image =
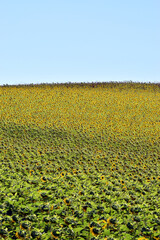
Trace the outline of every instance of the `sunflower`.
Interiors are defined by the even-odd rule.
[[[107,227],[107,224],[105,220],[102,220],[97,223],[102,222],[104,223],[104,226],[101,228],[104,229]]]
[[[99,229],[95,228],[96,227],[91,227],[90,230],[91,234],[96,237],[99,235]]]
[[[76,174],[78,173],[77,170],[77,169],[73,169],[72,171],[75,175]]]
[[[106,179],[105,178],[103,174],[100,178],[102,180]]]
[[[70,200],[66,198],[65,197],[64,202],[67,206],[69,206],[71,202],[70,201]]]
[[[84,191],[79,191],[79,195],[84,195]]]
[[[110,216],[107,220],[107,225],[111,225],[112,223],[110,221],[111,217]]]
[[[53,210],[54,207],[53,206],[52,204],[50,210]]]
[[[22,223],[21,225],[20,223],[20,228],[23,230],[29,229],[30,231],[29,225],[26,223]]]
[[[61,172],[61,177],[64,177],[65,175],[65,173],[63,172]]]
[[[148,238],[143,237],[139,237],[141,238],[138,238],[138,240],[148,240]]]
[[[88,211],[87,210],[87,207],[89,207],[85,205],[82,207],[84,212]]]
[[[123,180],[120,180],[121,184],[124,185],[125,184]]]
[[[31,173],[35,171],[31,169],[30,172],[30,176],[33,174]]]
[[[124,184],[122,189],[125,190],[123,191],[127,190],[127,188]]]
[[[53,235],[53,239],[59,239],[59,235],[57,233],[59,232],[54,232],[56,231],[52,232],[51,233],[52,237]]]
[[[15,235],[18,239],[22,239],[21,238],[18,233],[17,231]]]
[[[17,223],[18,221],[17,217],[15,215],[13,216],[11,221],[14,223]]]
[[[146,177],[147,182],[150,182],[150,178],[148,177]]]
[[[45,176],[43,177],[41,177],[41,181],[43,182],[47,182],[45,181],[47,180]]]
[[[25,239],[27,237],[25,235],[26,233],[22,231],[18,231],[20,232],[16,232],[15,236],[19,239]],[[22,236],[21,237],[21,235],[22,235]],[[24,236],[23,237],[23,235],[24,235]]]
[[[137,175],[132,175],[132,176],[135,180],[137,177]]]

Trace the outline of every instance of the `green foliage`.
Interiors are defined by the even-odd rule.
[[[89,134],[81,130],[66,131],[55,126],[43,128],[37,125],[25,124],[19,125],[13,122],[0,122],[0,132],[4,138],[1,139],[0,160],[0,239],[13,239],[18,238],[27,239],[54,239],[54,236],[60,239],[90,240],[93,239],[121,239],[136,240],[142,237],[155,240],[160,233],[160,213],[159,202],[160,170],[159,165],[160,147],[160,142],[158,136],[154,142],[154,135],[149,136],[145,133],[143,137],[135,137],[130,132],[130,137],[125,137],[122,139],[115,137],[114,131],[109,135],[104,131],[100,132],[95,129]],[[131,106],[127,105],[127,111],[131,111]]]

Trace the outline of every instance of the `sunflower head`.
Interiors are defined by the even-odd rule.
[[[147,182],[150,182],[150,178],[148,177],[146,177]]]
[[[122,180],[120,180],[121,184],[124,185],[126,183]]]
[[[87,207],[89,206],[85,205],[82,207],[84,212],[88,211],[87,210]]]
[[[154,240],[160,240],[160,238],[158,237],[153,237]]]
[[[50,210],[53,210],[54,207],[53,206],[52,204]]]
[[[98,236],[100,232],[98,231],[100,230],[94,227],[91,227],[90,230],[91,234],[96,237]]]
[[[107,220],[107,225],[111,225],[110,219],[112,218],[110,216]]]
[[[98,222],[102,223],[103,222],[102,230],[103,228],[104,230],[107,226],[107,222],[106,221],[102,219],[102,220]]]
[[[105,178],[103,174],[100,178],[102,180],[106,179]]]
[[[79,191],[79,195],[84,195],[84,191]]]
[[[59,239],[60,235],[60,231],[58,230],[53,230],[51,233],[51,234],[54,238],[55,239]]]
[[[42,182],[46,182],[47,180],[48,179],[44,176],[42,176],[41,179]]]
[[[22,230],[18,231],[20,232],[16,232],[15,236],[19,239],[25,239],[26,235],[26,232]]]
[[[148,239],[144,237],[140,237],[140,238],[137,239],[139,240],[148,240]]]
[[[31,174],[35,171],[34,170],[30,170],[30,175],[33,175]]]
[[[64,202],[68,207],[71,203],[71,201],[69,199],[65,198],[64,201]]]
[[[65,173],[63,172],[61,172],[61,177],[64,177],[65,175]]]
[[[125,191],[127,190],[127,188],[124,184],[122,190]]]
[[[15,235],[19,240],[20,238],[20,237],[17,231]]]

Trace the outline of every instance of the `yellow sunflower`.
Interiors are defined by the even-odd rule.
[[[65,197],[64,202],[67,206],[69,206],[71,202],[70,201],[70,200],[66,198]]]
[[[105,220],[102,220],[97,223],[99,223],[103,222],[104,224],[105,225],[101,228],[104,229],[107,227],[107,224]]]
[[[110,219],[112,218],[110,216],[107,220],[107,224],[108,226],[111,225]]]
[[[52,235],[54,239],[58,239],[57,235],[56,237],[51,231],[51,235]]]
[[[84,206],[82,207],[84,212],[88,211],[87,210],[87,207],[89,206]]]
[[[22,239],[21,238],[18,233],[17,231],[15,235],[18,239]]]
[[[95,228],[96,227],[91,227],[90,230],[91,234],[96,237],[99,235],[99,229]]]
[[[53,206],[52,204],[50,210],[53,210],[54,207]]]
[[[121,184],[124,185],[126,183],[122,180],[120,180]]]
[[[103,174],[100,178],[101,180],[105,180],[105,178]]]
[[[30,176],[33,174],[31,173],[35,171],[34,170],[30,170]]]
[[[150,178],[148,177],[146,177],[147,182],[150,182]]]
[[[148,240],[148,238],[143,237],[139,237],[141,238],[138,238],[138,240]]]
[[[160,238],[158,237],[153,237],[153,239],[158,240],[160,240]]]
[[[61,177],[64,177],[65,175],[65,173],[63,172],[61,172]]]
[[[46,178],[45,177],[41,177],[41,181],[44,182],[46,182]]]

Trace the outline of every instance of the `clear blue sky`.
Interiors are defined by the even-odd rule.
[[[137,82],[160,82],[160,0],[55,0],[13,0],[0,1],[0,85],[7,84],[20,84],[35,83],[80,82],[128,81],[131,80]]]

